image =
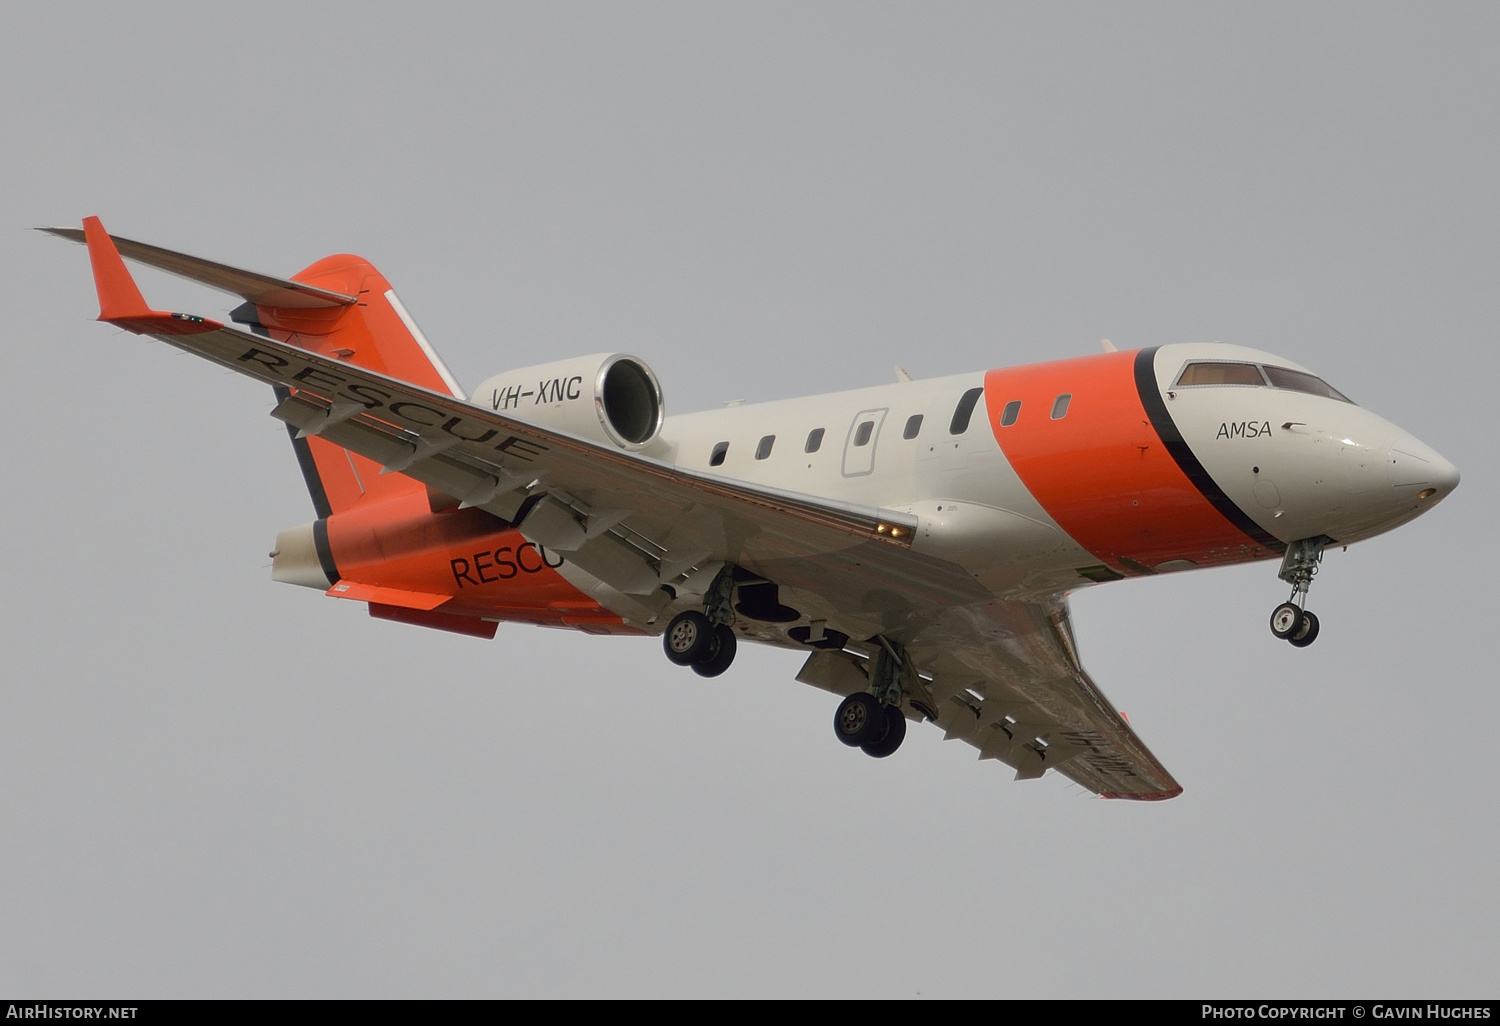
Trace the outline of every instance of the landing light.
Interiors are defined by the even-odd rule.
[[[1437,492],[1437,488],[1429,487],[1422,490],[1417,494],[1417,498],[1423,500],[1433,497]]]

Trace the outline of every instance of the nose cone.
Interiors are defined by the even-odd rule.
[[[1455,489],[1461,477],[1457,468],[1431,448],[1412,436],[1406,436],[1393,443],[1387,455],[1387,469],[1390,483],[1399,500],[1419,502],[1424,506],[1433,504]]]

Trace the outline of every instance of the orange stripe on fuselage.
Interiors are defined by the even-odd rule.
[[[521,533],[475,507],[431,513],[425,492],[358,506],[327,519],[329,549],[342,579],[385,588],[453,596],[438,608],[444,614],[490,617],[556,626],[578,626],[606,629],[621,627],[621,619],[573,586],[555,570],[562,558],[527,541]]]
[[[1133,350],[993,371],[985,375],[986,407],[991,426],[1007,459],[1035,499],[1076,542],[1115,569],[1126,574],[1145,573],[1164,561],[1187,559],[1202,567],[1272,557],[1218,511],[1184,473],[1152,426],[1135,384]],[[1000,426],[1005,406],[1020,399],[1020,415],[1012,426]],[[1072,395],[1065,417],[1050,419],[1055,400],[1062,394]]]

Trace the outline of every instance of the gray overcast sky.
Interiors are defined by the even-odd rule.
[[[1495,996],[1497,955],[1496,670],[1494,423],[1500,9],[1493,4],[759,4],[10,4],[0,31],[0,268],[8,320],[0,721],[0,992],[41,996],[815,995],[820,996]],[[796,655],[755,649],[712,683],[667,665],[655,640],[608,640],[509,625],[490,643],[370,620],[361,606],[270,582],[266,554],[277,531],[313,514],[265,389],[100,324],[83,250],[24,229],[91,215],[119,234],[278,275],[343,250],[377,263],[465,385],[504,368],[611,348],[645,357],[677,411],[885,382],[895,362],[924,377],[1171,341],[1225,338],[1287,355],[1434,446],[1465,473],[1457,494],[1415,524],[1329,557],[1312,593],[1323,636],[1306,652],[1273,641],[1265,618],[1284,593],[1271,564],[1117,584],[1074,597],[1084,662],[1187,791],[1162,805],[1095,801],[1057,776],[1026,783],[927,727],[879,764],[834,742],[831,696],[795,683]],[[143,272],[155,304],[222,315],[224,298]]]

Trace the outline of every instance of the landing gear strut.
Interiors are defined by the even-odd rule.
[[[860,748],[870,757],[883,758],[892,754],[901,746],[906,734],[906,719],[901,710],[903,691],[901,682],[905,667],[900,651],[881,636],[881,647],[871,661],[871,691],[851,694],[840,703],[834,718],[835,735],[843,744]]]
[[[704,611],[688,610],[677,614],[669,623],[663,635],[663,646],[668,660],[678,665],[690,666],[699,676],[714,677],[725,672],[734,660],[737,649],[737,639],[731,627],[735,617],[730,600],[733,589],[733,571],[727,565],[715,579],[705,596]]]
[[[1320,632],[1317,615],[1305,609],[1306,598],[1313,578],[1317,573],[1328,538],[1321,536],[1316,538],[1295,540],[1288,546],[1278,577],[1292,586],[1292,594],[1289,600],[1276,607],[1270,618],[1270,628],[1273,634],[1299,648],[1311,645]]]

